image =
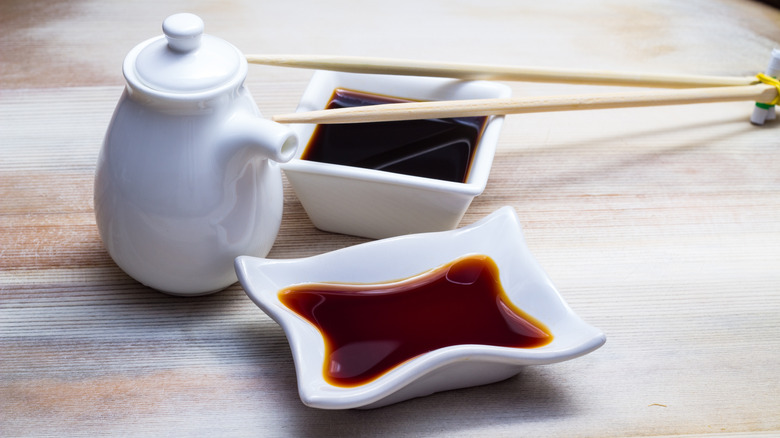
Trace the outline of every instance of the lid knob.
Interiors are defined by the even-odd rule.
[[[202,19],[196,15],[189,13],[180,13],[169,16],[165,19],[162,26],[163,31],[167,39],[169,48],[178,52],[190,52],[199,48],[201,41],[201,37],[204,31],[204,23]]]

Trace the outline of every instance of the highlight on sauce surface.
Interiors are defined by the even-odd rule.
[[[352,166],[456,182],[465,182],[480,138],[488,117],[455,118],[344,124],[323,124],[316,127],[310,140],[300,159],[326,163]],[[392,103],[411,102],[405,99],[336,88],[325,109],[341,108]]]
[[[536,348],[549,344],[554,337],[546,327],[510,302],[500,283],[498,268],[490,257],[483,255],[470,255],[410,278],[386,283],[355,284],[347,283],[316,283],[296,285],[279,291],[279,299],[283,304],[318,328],[325,341],[326,352],[323,373],[326,381],[335,386],[354,387],[370,382],[402,363],[427,352],[453,345],[475,344],[517,348]]]

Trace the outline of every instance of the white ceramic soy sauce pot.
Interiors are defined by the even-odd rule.
[[[228,42],[203,33],[203,21],[193,14],[175,14],[163,22],[164,35],[143,42],[130,51],[124,62],[123,71],[127,83],[107,131],[98,161],[94,189],[96,221],[105,247],[118,266],[138,281],[160,291],[176,295],[199,295],[218,291],[237,281],[233,265],[234,257],[246,254],[266,256],[275,240],[281,223],[283,200],[281,173],[277,163],[291,160],[297,147],[297,138],[289,128],[262,118],[253,99],[244,86],[248,64],[242,53]]]

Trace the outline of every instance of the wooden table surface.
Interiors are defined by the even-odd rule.
[[[560,364],[525,368],[518,376],[493,385],[447,392],[374,410],[326,411],[304,407],[299,400],[289,347],[281,329],[249,301],[239,284],[204,298],[174,298],[143,287],[118,269],[104,250],[95,225],[92,198],[93,173],[102,138],[123,86],[120,63],[132,46],[159,33],[162,20],[172,12],[191,11],[204,17],[207,32],[231,41],[245,53],[302,53],[378,56],[489,63],[743,76],[760,72],[780,39],[780,12],[754,2],[732,0],[550,1],[305,1],[264,2],[45,0],[11,0],[0,3],[0,436],[22,436],[579,436],[779,434],[780,426],[780,120],[761,127],[750,125],[751,102],[510,116],[506,120],[489,183],[461,222],[466,225],[507,204],[518,210],[531,249],[575,312],[607,334],[607,345],[587,356]],[[285,181],[285,210],[281,232],[269,258],[311,256],[366,240],[316,231]],[[265,115],[292,112],[312,72],[251,65],[247,84]],[[607,91],[599,87],[511,83],[515,96]]]

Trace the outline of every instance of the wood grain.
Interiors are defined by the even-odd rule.
[[[470,224],[504,204],[517,209],[530,248],[575,312],[607,334],[607,344],[592,354],[566,363],[528,368],[505,382],[434,395],[371,411],[324,411],[305,408],[298,398],[293,364],[283,331],[247,298],[238,284],[206,298],[174,298],[143,287],[118,270],[103,249],[93,220],[92,187],[97,154],[122,86],[115,54],[156,33],[167,9],[186,5],[143,2],[147,9],[103,2],[9,2],[9,15],[1,13],[0,76],[0,436],[550,436],[776,436],[780,431],[780,184],[780,123],[751,126],[749,102],[517,115],[506,120],[488,185],[461,222]],[[497,2],[491,11],[474,3],[432,2],[414,6],[430,26],[424,33],[410,24],[395,42],[386,36],[409,18],[410,2],[354,24],[365,36],[360,42],[339,31],[313,39],[299,36],[325,30],[318,20],[334,17],[357,17],[378,5],[239,2],[216,6],[197,2],[187,5],[206,18],[207,28],[238,43],[247,53],[277,40],[280,52],[365,53],[404,56],[417,47],[420,58],[454,59],[465,54],[477,62],[496,62],[500,56],[533,58],[535,64],[553,64],[564,50],[582,65],[633,69],[643,61],[649,70],[667,71],[671,65],[689,73],[741,75],[763,68],[770,48],[780,40],[778,13],[750,2],[585,2],[573,4],[554,0],[542,3]],[[284,223],[270,257],[303,257],[366,241],[315,230],[286,181]],[[253,65],[247,82],[265,115],[293,111],[309,76]],[[511,84],[516,95],[537,96],[560,92],[597,92],[595,87],[560,88],[539,84]],[[45,68],[38,62],[60,41],[63,57]],[[479,36],[508,32],[507,43],[488,45]],[[95,40],[81,29],[116,29]],[[84,66],[83,76],[48,69]],[[528,41],[541,31],[546,37],[544,48]],[[300,27],[289,16],[304,5]]]

